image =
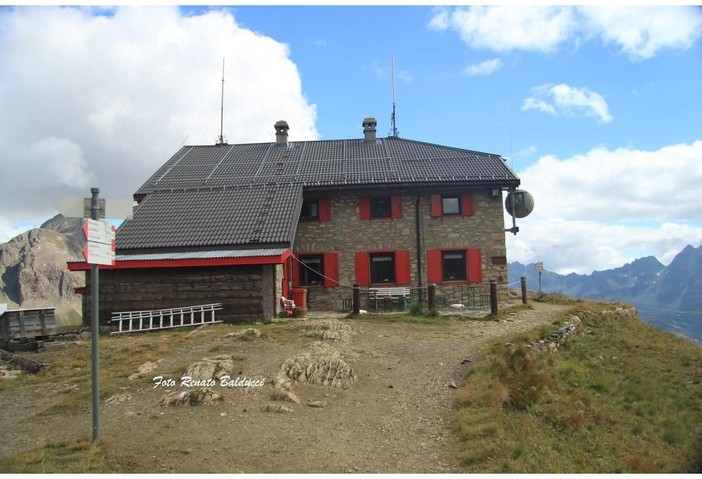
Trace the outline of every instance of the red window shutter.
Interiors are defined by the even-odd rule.
[[[462,195],[462,216],[472,216],[474,213],[474,209],[473,194],[467,193]]]
[[[319,209],[318,213],[320,222],[327,221],[331,221],[331,203],[330,199],[326,198],[320,198],[318,201],[318,205]]]
[[[296,288],[300,286],[300,270],[299,255],[295,253],[292,259],[292,280],[293,288]]]
[[[442,254],[441,250],[428,250],[427,253],[427,281],[430,283],[443,283],[442,268]]]
[[[481,250],[478,248],[468,248],[467,253],[468,283],[477,283],[482,282],[482,271]]]
[[[370,198],[366,197],[361,197],[363,198],[359,198],[359,213],[360,219],[370,219],[371,215]]]
[[[411,283],[410,256],[410,252],[407,250],[400,250],[395,252],[396,278],[396,283],[400,285],[410,285]]]
[[[441,195],[431,195],[431,213],[432,217],[442,217],[442,204]]]
[[[391,196],[391,218],[403,218],[403,207],[402,196]]]
[[[338,253],[332,252],[334,253],[324,253],[324,286],[331,287],[335,287],[339,286],[339,266]]]
[[[362,286],[370,286],[370,273],[369,254],[366,252],[357,252],[355,256],[356,283]]]

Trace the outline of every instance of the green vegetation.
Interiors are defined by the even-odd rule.
[[[72,443],[51,444],[23,453],[6,458],[0,460],[0,471],[7,473],[104,473],[115,472],[115,467],[110,464],[101,446],[86,440]]]
[[[578,302],[571,311],[582,320],[577,338],[567,341],[558,353],[536,352],[527,346],[556,328],[521,335],[510,342],[492,345],[481,363],[477,365],[457,397],[456,431],[463,450],[462,461],[468,472],[588,473],[641,472],[699,472],[702,464],[702,348],[644,323],[634,316],[616,314],[616,305]]]

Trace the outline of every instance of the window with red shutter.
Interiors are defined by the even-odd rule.
[[[442,206],[441,195],[433,194],[431,197],[431,213],[432,217],[442,217]]]
[[[472,216],[474,213],[474,209],[473,194],[469,193],[464,193],[461,198],[462,202],[461,208],[461,212],[463,216]]]
[[[370,198],[366,197],[360,197],[359,200],[359,215],[360,219],[371,219],[371,207]]]
[[[391,218],[403,218],[403,209],[402,196],[391,196]]]
[[[442,254],[441,250],[428,250],[427,253],[427,279],[429,283],[443,283],[442,272]]]
[[[330,199],[326,198],[321,198],[318,200],[319,212],[319,221],[322,222],[331,220],[331,203]]]
[[[481,250],[478,248],[469,248],[467,251],[468,260],[467,258],[468,278],[468,283],[477,283],[482,282],[482,267]]]
[[[338,253],[334,252],[330,253],[324,253],[324,265],[325,271],[324,286],[331,287],[335,287],[339,286],[339,264]]]
[[[399,250],[395,252],[396,274],[396,283],[399,285],[410,285],[411,283],[410,256],[410,252],[406,250]]]
[[[370,286],[370,271],[369,254],[366,252],[356,252],[355,255],[355,263],[356,283],[362,286]]]

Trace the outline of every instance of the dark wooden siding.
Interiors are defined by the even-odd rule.
[[[100,270],[100,298],[99,311],[100,323],[105,326],[109,324],[111,313],[118,311],[150,310],[222,302],[223,310],[218,313],[218,317],[228,322],[244,322],[261,319],[269,319],[272,315],[275,299],[269,290],[274,280],[274,268],[257,265],[245,266],[196,267],[180,268],[113,270]],[[90,324],[90,276],[89,271],[86,275],[86,291],[84,297],[84,324]]]

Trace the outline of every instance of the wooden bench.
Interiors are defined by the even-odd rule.
[[[410,298],[411,292],[411,287],[381,287],[377,288],[369,288],[370,298],[373,303],[376,311],[378,308],[378,300],[382,301],[385,307],[387,303],[397,299],[403,310],[407,308],[407,304]]]
[[[215,319],[215,312],[223,309],[221,303],[208,304],[156,310],[113,312],[111,321],[118,324],[118,330],[110,333],[110,335],[134,332],[175,328],[179,327],[196,326],[207,324],[221,323],[224,321]]]

